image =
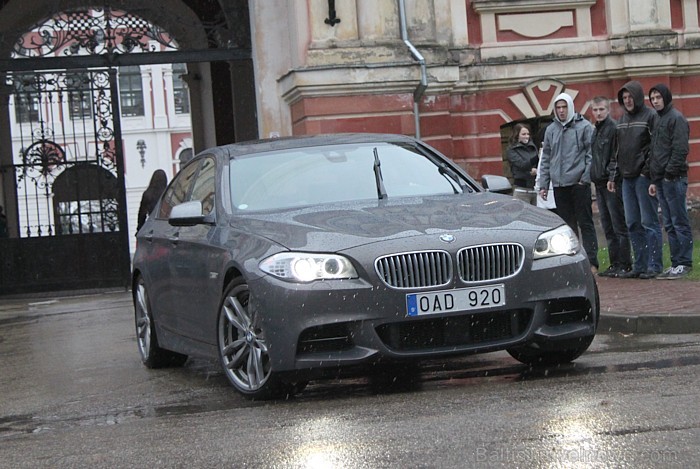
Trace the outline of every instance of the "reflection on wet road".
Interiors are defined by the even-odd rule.
[[[399,380],[386,380],[386,376],[348,377],[312,382],[303,393],[288,401],[248,402],[233,391],[215,362],[191,360],[181,369],[148,370],[141,366],[136,349],[130,305],[125,299],[72,313],[69,306],[55,314],[42,314],[0,323],[0,397],[0,467],[145,467],[173,467],[215,465],[230,467],[499,467],[526,466],[551,467],[693,467],[700,458],[700,335],[598,335],[589,352],[573,364],[545,370],[530,369],[502,353],[423,363],[417,370],[403,370]]]

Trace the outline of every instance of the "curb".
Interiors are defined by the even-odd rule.
[[[607,313],[600,316],[597,333],[602,334],[610,333],[641,334],[689,334],[700,333],[700,314],[687,312],[689,313],[659,314],[650,314],[638,315]]]

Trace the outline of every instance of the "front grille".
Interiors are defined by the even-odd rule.
[[[462,249],[458,253],[458,260],[459,274],[462,281],[467,282],[473,282],[497,280],[512,276],[520,270],[524,261],[524,247],[518,244],[492,244],[488,245],[476,246]]]
[[[512,339],[524,333],[527,328],[532,317],[531,310],[522,309],[502,312],[483,313],[444,318],[437,318],[402,322],[380,325],[376,330],[380,338],[388,348],[401,351],[435,350],[495,342]]]
[[[444,286],[451,282],[453,269],[451,259],[448,253],[444,251],[422,251],[385,256],[377,259],[375,263],[375,269],[380,278],[390,287],[411,289],[415,288]]]

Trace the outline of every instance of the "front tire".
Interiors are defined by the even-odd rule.
[[[589,336],[581,339],[579,344],[575,348],[555,351],[536,349],[525,346],[521,347],[508,349],[507,352],[514,358],[524,364],[534,367],[544,367],[560,365],[569,363],[575,360],[585,352],[593,341],[594,336]]]
[[[150,306],[150,302],[143,276],[139,276],[135,283],[135,287],[133,291],[133,297],[135,313],[135,323],[137,343],[142,362],[147,368],[160,368],[172,366],[175,367],[182,366],[186,361],[188,356],[161,348],[158,343],[154,321]]]
[[[257,313],[250,306],[250,290],[243,278],[239,277],[231,282],[226,289],[221,302],[220,307],[217,331],[220,361],[226,377],[239,393],[251,399],[266,399],[290,396],[304,389],[306,382],[288,383],[280,380],[271,363],[267,340]]]
[[[507,352],[514,358],[524,364],[534,367],[542,367],[555,366],[570,363],[582,355],[589,347],[594,339],[595,335],[591,335],[580,339],[578,344],[572,348],[554,351],[537,349],[526,346],[508,349]],[[597,330],[600,314],[600,299],[597,284],[594,282],[595,300],[595,311],[591,312],[595,315],[593,319],[594,325],[594,330]]]

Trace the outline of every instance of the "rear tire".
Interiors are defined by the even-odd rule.
[[[157,337],[156,330],[146,286],[143,277],[139,276],[136,281],[133,296],[135,315],[136,338],[141,359],[144,365],[149,368],[177,367],[183,365],[189,356],[164,349],[159,346]]]

